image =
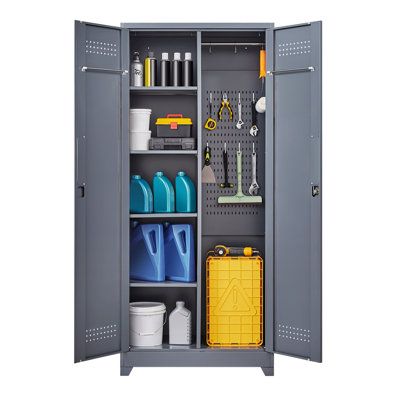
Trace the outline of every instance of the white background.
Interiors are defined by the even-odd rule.
[[[398,396],[400,316],[399,307],[399,228],[400,74],[398,12],[391,1],[252,1],[238,2],[196,1],[54,1],[34,1],[2,2],[1,21],[0,150],[1,192],[0,198],[1,260],[1,349],[0,358],[3,398],[34,398],[158,399],[162,397],[178,399],[262,399],[393,398]],[[119,378],[119,356],[114,356],[73,365],[73,126],[74,82],[73,77],[74,19],[116,25],[123,22],[275,22],[277,26],[323,19],[324,205],[324,304],[323,365],[281,356],[276,356],[275,377],[265,378],[260,369],[220,368],[165,368],[136,369],[129,378]]]

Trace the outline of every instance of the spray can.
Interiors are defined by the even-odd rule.
[[[139,52],[134,52],[133,55],[133,60],[131,66],[131,76],[130,74],[131,82],[131,86],[139,87],[143,86],[143,65],[140,61],[139,56]]]
[[[181,55],[178,51],[174,53],[174,58],[172,62],[172,86],[182,86],[182,66]]]
[[[148,51],[148,55],[145,59],[144,70],[145,68],[145,86],[148,87],[152,86],[156,86],[157,64],[157,62],[152,51]]]
[[[170,62],[168,58],[168,53],[162,53],[162,57],[160,65],[160,73],[161,75],[160,86],[170,86]]]
[[[185,54],[185,58],[183,64],[183,86],[193,86],[193,65],[192,56],[190,52],[186,52]]]

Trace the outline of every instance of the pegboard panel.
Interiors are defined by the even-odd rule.
[[[248,191],[251,184],[251,156],[254,142],[257,158],[257,181],[260,187],[259,194],[264,198],[265,133],[265,114],[257,114],[258,135],[254,137],[249,134],[252,123],[251,109],[252,95],[254,91],[256,102],[260,95],[261,85],[257,74],[252,71],[206,71],[205,76],[210,78],[203,83],[202,102],[203,118],[204,122],[209,116],[209,97],[212,92],[212,117],[217,120],[217,128],[211,132],[203,128],[203,149],[208,141],[212,153],[211,164],[216,178],[217,184],[202,184],[203,226],[203,234],[224,235],[228,234],[247,235],[264,235],[264,204],[218,204],[218,196],[234,195],[237,191],[237,175],[236,154],[239,143],[242,151],[242,190],[246,195],[250,195]],[[234,184],[233,188],[220,188],[219,184],[224,182],[223,153],[225,143],[227,144],[228,156],[228,181]],[[228,111],[224,109],[221,120],[218,119],[218,113],[224,93],[226,93],[233,112],[233,119],[230,121]],[[238,99],[239,91],[241,97],[243,126],[240,130],[236,126],[238,119]]]

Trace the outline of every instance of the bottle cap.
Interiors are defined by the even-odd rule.
[[[165,52],[163,53],[162,54],[162,60],[164,60],[168,61],[169,57],[169,54]]]
[[[176,307],[181,308],[183,308],[185,306],[185,302],[183,301],[177,301],[176,303]]]
[[[187,174],[183,171],[179,171],[177,174],[177,176],[184,176]]]
[[[139,51],[138,53],[137,51],[133,53],[134,59],[134,61],[140,61],[139,56]]]
[[[191,60],[192,58],[191,52],[185,52],[185,60]]]
[[[179,52],[175,52],[174,55],[174,60],[181,60],[181,53]]]
[[[164,175],[162,171],[158,171],[156,172],[155,172],[154,176],[159,176],[157,177],[162,176]]]
[[[148,57],[150,58],[154,58],[154,52],[153,51],[149,51],[148,53]]]
[[[141,175],[134,175],[133,174],[132,179],[138,180],[139,179],[141,179]]]

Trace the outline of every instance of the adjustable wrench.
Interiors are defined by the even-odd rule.
[[[257,161],[257,158],[255,150],[255,145],[253,141],[252,163],[252,180],[251,184],[249,188],[249,194],[253,196],[258,194],[259,186],[256,180],[257,173],[257,169],[256,165]]]
[[[241,95],[239,91],[238,96],[238,120],[236,125],[237,129],[241,129],[244,123],[242,119],[242,112],[241,99]]]

